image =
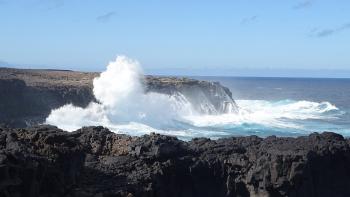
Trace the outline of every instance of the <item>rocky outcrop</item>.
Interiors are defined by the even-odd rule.
[[[62,85],[52,86],[48,83],[38,84],[30,84],[22,79],[14,78],[0,78],[0,125],[2,124],[13,127],[24,127],[37,124],[38,123],[42,123],[52,110],[66,104],[71,103],[77,106],[86,107],[94,98],[94,97],[89,86]]]
[[[25,129],[16,129],[0,128],[0,196],[101,196],[129,196],[185,197],[198,196],[202,197],[211,196],[316,196],[350,196],[350,154],[349,141],[338,134],[330,133],[319,134],[315,133],[305,137],[291,138],[270,137],[263,139],[255,136],[247,137],[234,137],[217,140],[213,140],[202,138],[187,142],[181,141],[174,137],[153,134],[140,137],[133,137],[115,134],[102,127],[88,127],[69,133],[50,126],[42,126]]]
[[[237,112],[237,107],[235,102],[232,97],[232,94],[228,88],[221,86],[218,82],[214,82],[200,81],[192,79],[185,78],[165,77],[147,77],[146,79],[148,91],[151,91],[171,95],[175,95],[179,93],[183,95],[192,105],[197,112],[208,114],[219,114],[231,112]]]
[[[56,70],[32,70],[20,69],[0,68],[0,123],[12,127],[23,127],[33,125],[44,122],[51,110],[70,103],[76,106],[85,107],[92,101],[96,101],[92,92],[92,80],[100,74],[98,73],[79,72]],[[145,76],[145,87],[147,92],[155,92],[167,94],[180,94],[188,100],[198,112],[213,114],[216,113],[222,113],[230,111],[235,111],[237,108],[230,91],[218,83],[201,81],[183,78],[159,77]]]

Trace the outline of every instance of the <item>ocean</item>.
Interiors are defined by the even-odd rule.
[[[113,132],[139,136],[152,132],[176,136],[187,141],[196,137],[205,137],[215,139],[225,137],[255,135],[262,137],[273,135],[280,136],[294,136],[308,135],[314,132],[332,131],[350,137],[350,79],[274,78],[215,77],[192,77],[200,80],[217,81],[230,89],[239,109],[222,114],[198,112],[193,106],[198,104],[202,107],[206,108],[210,107],[205,98],[198,93],[198,100],[193,103],[180,93],[171,95],[152,92],[145,94],[141,76],[143,76],[142,70],[137,62],[124,56],[118,56],[116,61],[109,63],[105,71],[94,80],[93,94],[99,102],[91,102],[85,109],[69,104],[53,110],[46,119],[46,124],[51,124],[68,131],[73,131],[84,126],[94,126],[99,125],[107,127]]]
[[[240,121],[236,121],[231,117],[226,117],[232,121],[221,117],[221,121],[217,121],[209,126],[208,124],[206,129],[211,130],[215,130],[225,135],[257,135],[263,137],[271,135],[282,136],[296,136],[307,135],[314,132],[332,131],[346,136],[350,136],[350,79],[309,78],[266,78],[244,77],[193,77],[200,80],[217,81],[230,89],[237,104],[242,112],[247,112],[247,117],[240,118]],[[211,137],[223,137],[219,135]]]

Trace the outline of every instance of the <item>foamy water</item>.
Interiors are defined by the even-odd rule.
[[[46,123],[56,125],[63,129],[71,131],[79,128],[83,126],[101,125],[116,128],[133,123],[147,125],[147,130],[152,130],[148,128],[166,128],[170,126],[174,126],[174,120],[178,120],[187,115],[192,115],[196,113],[189,102],[180,94],[168,95],[156,93],[149,93],[145,94],[144,88],[141,82],[143,74],[138,62],[123,56],[118,56],[115,61],[110,63],[107,67],[106,71],[102,72],[100,76],[94,79],[93,84],[93,92],[99,103],[91,102],[86,108],[82,108],[71,105],[66,105],[52,111],[50,115],[46,118]]]
[[[117,133],[124,133],[132,135],[141,135],[153,132],[177,136],[183,139],[190,139],[194,137],[205,137],[216,138],[234,135],[254,135],[265,136],[269,135],[290,136],[304,135],[316,131],[331,130],[347,135],[347,129],[336,127],[332,124],[332,120],[338,119],[345,113],[332,103],[326,101],[322,102],[314,102],[303,100],[279,100],[275,101],[261,100],[236,100],[239,107],[238,113],[228,113],[216,115],[210,115],[195,111],[190,102],[181,94],[168,95],[156,93],[145,93],[141,82],[143,74],[139,63],[124,56],[118,56],[114,62],[109,63],[105,71],[93,81],[93,91],[98,103],[92,102],[85,109],[71,105],[66,105],[52,111],[46,119],[46,123],[55,125],[64,130],[73,131],[84,126],[102,125]]]

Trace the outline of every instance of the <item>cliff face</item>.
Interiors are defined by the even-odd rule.
[[[187,98],[187,99],[198,112],[208,114],[218,114],[230,112],[236,112],[237,108],[236,104],[232,98],[232,94],[228,88],[221,86],[218,82],[214,82],[200,81],[186,78],[162,77],[146,77],[146,86],[148,91],[158,92],[171,95],[173,94],[180,93]]]
[[[60,85],[54,86],[51,84],[44,83],[40,84],[32,84],[18,77],[12,77],[10,78],[0,78],[0,124],[4,124],[13,127],[24,127],[38,123],[42,123],[52,110],[68,103],[72,103],[77,106],[86,107],[88,103],[94,99],[90,86]]]
[[[98,73],[89,73],[68,71],[52,70],[28,70],[0,68],[0,123],[13,127],[23,127],[42,123],[49,114],[51,110],[70,103],[82,107],[87,106],[90,102],[95,100],[92,91],[92,80],[100,74]],[[148,76],[145,79],[146,92],[157,92],[167,94],[182,94],[193,106],[198,112],[211,114],[231,111],[235,111],[237,107],[232,97],[232,93],[226,88],[217,83],[194,80],[182,78],[156,77]]]
[[[233,137],[214,141],[202,138],[184,142],[172,137],[153,134],[140,137],[133,137],[115,134],[102,127],[88,127],[69,133],[50,126],[42,126],[25,129],[0,129],[0,196],[92,196],[145,196],[170,197],[243,196],[345,196],[350,196],[350,152],[349,141],[335,133],[312,134],[306,137],[290,138],[269,137],[264,139],[253,136],[249,137]]]

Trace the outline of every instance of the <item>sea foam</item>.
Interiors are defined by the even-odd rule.
[[[50,115],[46,118],[46,123],[55,125],[65,130],[72,131],[84,126],[100,125],[105,126],[118,125],[124,125],[134,122],[147,125],[149,127],[164,128],[172,125],[174,120],[180,119],[183,116],[195,113],[190,103],[181,94],[168,95],[150,92],[146,94],[142,85],[143,75],[141,68],[138,62],[124,56],[118,56],[115,61],[108,64],[106,71],[102,72],[100,76],[94,79],[93,84],[93,93],[98,102],[92,102],[85,108],[76,107],[70,104],[61,107],[52,111]],[[113,128],[118,128],[118,126],[114,126]]]
[[[144,88],[142,84],[143,76],[142,70],[138,62],[124,56],[118,56],[114,62],[110,62],[105,71],[93,81],[93,93],[98,102],[92,102],[85,108],[77,107],[69,104],[53,110],[46,120],[46,123],[55,125],[64,130],[73,131],[84,126],[92,126],[101,125],[107,127],[112,131],[118,133],[126,133],[132,135],[141,135],[153,132],[177,136],[183,139],[190,139],[194,137],[209,137],[214,138],[232,135],[244,135],[257,134],[263,136],[268,134],[287,135],[296,133],[301,134],[307,134],[313,131],[313,127],[306,127],[305,121],[312,120],[324,120],[335,119],[341,114],[339,109],[334,105],[328,102],[295,101],[291,100],[274,101],[256,100],[236,100],[239,107],[238,113],[227,113],[211,115],[197,112],[189,101],[180,93],[169,95],[151,92],[145,93]]]

